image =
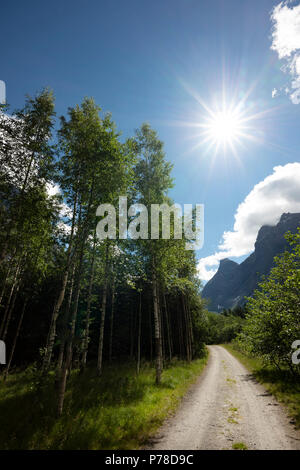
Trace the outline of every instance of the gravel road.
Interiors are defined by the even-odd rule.
[[[183,400],[177,413],[166,421],[147,449],[156,450],[163,450],[232,449],[233,444],[241,443],[249,449],[257,449],[261,450],[274,449],[281,450],[300,449],[300,433],[295,430],[293,425],[286,413],[278,403],[253,377],[237,359],[221,346],[209,346],[210,356],[206,369],[189,391]]]

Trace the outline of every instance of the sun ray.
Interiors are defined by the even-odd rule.
[[[241,94],[238,83],[234,90],[227,88],[225,80],[225,71],[223,70],[223,79],[221,83],[220,93],[211,97],[210,104],[199,95],[200,94],[181,78],[178,79],[185,90],[195,101],[199,106],[199,111],[193,111],[193,117],[187,120],[177,119],[165,122],[165,125],[194,128],[200,131],[184,136],[184,140],[193,141],[192,145],[190,145],[184,154],[193,154],[198,148],[202,148],[202,156],[205,158],[209,156],[211,169],[217,157],[221,154],[226,158],[232,156],[242,167],[241,152],[247,151],[247,143],[273,148],[280,153],[282,151],[273,141],[269,143],[264,132],[269,132],[265,122],[274,118],[274,113],[282,111],[283,106],[273,106],[263,109],[261,103],[249,99],[259,82],[259,77],[252,84],[252,85]]]
[[[247,141],[262,144],[262,138],[259,134],[260,132],[259,122],[272,115],[275,111],[275,107],[262,110],[258,110],[253,102],[248,100],[259,82],[258,78],[237,100],[238,92],[238,88],[228,94],[228,88],[226,87],[225,72],[223,68],[221,88],[218,101],[215,97],[211,106],[190,86],[184,80],[180,79],[181,84],[190,96],[192,96],[201,107],[204,115],[196,117],[194,121],[177,122],[177,125],[183,125],[187,127],[199,128],[199,145],[193,146],[193,150],[203,145],[204,149],[215,147],[217,154],[221,151],[224,155],[230,153],[241,163],[237,150],[240,147],[244,147],[244,141]]]

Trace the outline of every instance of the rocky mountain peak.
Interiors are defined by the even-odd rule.
[[[253,292],[257,287],[262,275],[267,275],[270,271],[273,265],[274,256],[288,249],[288,244],[284,236],[287,231],[295,233],[300,225],[300,213],[283,213],[275,226],[266,225],[261,227],[259,231],[256,239],[254,252],[240,264],[226,258],[220,261],[219,269],[212,279],[205,286],[202,293],[203,297],[210,300],[209,309],[213,311],[220,311],[220,304],[224,308],[231,308],[237,305],[244,304],[244,296],[251,296]]]

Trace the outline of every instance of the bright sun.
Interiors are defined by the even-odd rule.
[[[241,135],[242,125],[241,121],[238,116],[233,113],[229,111],[223,111],[215,114],[208,121],[206,127],[207,132],[207,137],[211,140],[217,143],[221,143],[225,144],[227,143],[231,144]]]
[[[254,128],[249,124],[255,119],[257,115],[250,115],[243,109],[242,103],[239,103],[234,106],[232,105],[227,107],[224,102],[222,108],[213,110],[206,106],[207,115],[198,125],[202,130],[200,135],[201,139],[201,144],[208,144],[207,149],[215,148],[215,153],[216,155],[221,148],[226,155],[228,151],[238,157],[237,152],[237,147],[243,144],[243,141],[248,140],[253,140],[253,134]]]
[[[186,126],[195,127],[200,130],[191,137],[197,139],[197,143],[192,147],[192,151],[201,146],[205,147],[205,155],[212,150],[211,156],[214,158],[221,153],[227,157],[227,155],[232,155],[240,161],[238,149],[245,148],[246,141],[250,141],[259,143],[263,143],[263,134],[258,127],[257,123],[267,115],[272,112],[272,108],[261,110],[256,109],[255,102],[248,102],[248,99],[253,89],[254,85],[242,94],[239,92],[240,99],[237,99],[237,91],[235,93],[236,96],[229,100],[224,86],[220,93],[215,94],[211,105],[207,104],[196,91],[183,81],[182,84],[185,89],[195,100],[202,108],[201,114],[197,112],[192,121],[181,121]]]

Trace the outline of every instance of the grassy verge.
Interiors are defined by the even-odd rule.
[[[162,423],[166,416],[175,410],[188,388],[196,379],[202,371],[207,361],[207,357],[188,363],[176,361],[164,370],[161,386],[154,385],[155,374],[148,364],[143,366],[140,375],[136,377],[133,365],[118,365],[106,368],[101,378],[96,377],[95,369],[87,369],[83,375],[73,371],[68,384],[63,417],[55,419],[55,402],[54,375],[50,373],[45,382],[41,380],[39,372],[32,369],[10,376],[5,384],[0,383],[0,448],[5,449],[136,449],[143,445]]]
[[[275,396],[278,401],[282,403],[287,407],[289,414],[297,428],[300,428],[300,384],[296,380],[292,378],[287,370],[280,371],[274,367],[270,366],[264,366],[262,362],[259,358],[249,357],[240,351],[232,344],[224,344],[223,346],[245,365],[245,367],[251,371],[255,377],[271,394]]]

